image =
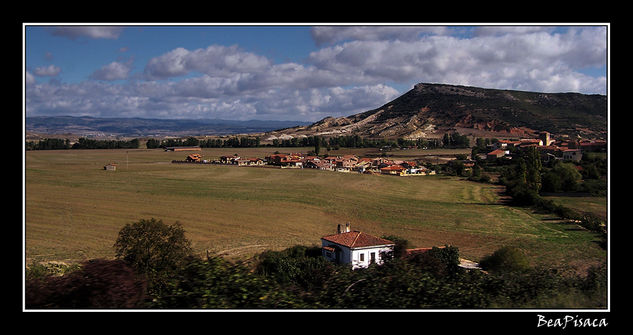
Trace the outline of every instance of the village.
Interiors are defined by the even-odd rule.
[[[184,160],[173,160],[172,163],[219,164],[243,167],[264,167],[288,169],[300,169],[305,168],[346,173],[354,173],[399,176],[416,176],[435,175],[436,171],[425,165],[423,160],[417,159],[398,160],[387,157],[360,157],[352,154],[344,155],[328,155],[316,156],[313,151],[309,154],[297,153],[281,153],[277,152],[263,158],[257,157],[242,157],[237,154],[230,156],[222,156],[215,160],[205,159],[198,153],[189,154]],[[548,132],[541,132],[538,138],[494,139],[467,159],[461,160],[466,169],[472,168],[477,161],[492,163],[500,159],[505,160],[511,159],[517,151],[532,148],[536,148],[540,154],[541,160],[545,163],[557,160],[580,162],[584,152],[606,151],[606,140],[570,140],[560,139],[555,141]],[[199,146],[184,146],[182,147],[166,147],[165,151],[202,151]]]
[[[607,147],[606,141],[602,140],[554,140],[549,132],[541,132],[538,138],[534,139],[500,140],[487,146],[487,148],[493,150],[479,157],[480,159],[493,160],[500,158],[512,159],[511,152],[515,149],[525,149],[534,147],[539,151],[542,162],[548,162],[552,160],[561,160],[579,162],[582,158],[582,152],[606,151]]]
[[[300,153],[276,153],[264,158],[253,157],[243,158],[236,154],[232,156],[222,156],[217,160],[206,160],[202,158],[201,154],[194,153],[188,155],[184,161],[173,160],[172,163],[220,164],[225,165],[256,167],[273,167],[285,169],[297,169],[306,168],[347,173],[382,174],[386,175],[407,176],[415,176],[434,175],[435,171],[429,169],[415,161],[409,160],[392,160],[381,157],[377,158],[361,158],[355,155],[331,156],[322,157],[307,155]],[[195,151],[199,151],[200,147],[181,147],[169,150],[185,151],[190,150]]]

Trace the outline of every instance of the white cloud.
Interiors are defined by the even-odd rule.
[[[581,29],[569,31],[563,34],[549,34],[539,30],[535,32],[524,31],[520,34],[485,34],[481,37],[465,38],[450,36],[424,36],[414,41],[387,40],[369,41],[352,41],[321,49],[310,54],[310,60],[318,69],[326,69],[341,76],[350,75],[366,83],[372,83],[389,81],[398,82],[412,81],[468,85],[496,88],[516,89],[520,86],[527,90],[538,91],[550,91],[557,88],[566,91],[577,90],[581,92],[604,93],[607,87],[602,87],[597,91],[592,91],[604,80],[583,75],[578,70],[587,67],[598,67],[606,64],[606,36],[603,31]],[[530,80],[524,75],[532,70],[543,71],[547,70],[553,83],[547,83],[546,78]],[[579,82],[581,76],[585,81]]]
[[[56,76],[61,72],[60,68],[54,65],[48,65],[50,66],[43,67],[39,67],[35,68],[34,73],[37,76]]]
[[[34,84],[36,81],[34,76],[28,71],[26,71],[25,78],[25,84],[28,85]]]
[[[76,84],[36,83],[34,76],[56,76],[61,70],[54,66],[38,68],[27,74],[27,113],[111,116],[117,115],[145,117],[192,118],[318,120],[326,116],[346,116],[376,108],[403,94],[390,86],[424,82],[468,85],[492,88],[550,92],[606,93],[606,78],[582,74],[582,69],[606,66],[606,30],[581,27],[565,30],[556,30],[550,27],[479,27],[470,34],[458,36],[444,27],[316,27],[312,32],[316,43],[329,45],[307,55],[305,63],[275,63],[264,56],[243,50],[236,46],[213,45],[197,49],[176,48],[149,60],[140,76],[143,80],[115,84],[107,81],[135,78],[131,73],[131,62],[112,62],[93,72],[90,79],[97,79]]]
[[[56,36],[60,36],[69,38],[74,40],[80,37],[85,37],[93,39],[117,39],[122,32],[123,28],[118,26],[64,26],[62,27],[56,27],[51,30],[51,33]]]
[[[270,62],[264,57],[252,53],[240,51],[236,46],[227,47],[216,45],[212,45],[204,49],[198,49],[191,51],[184,48],[178,48],[160,56],[152,58],[145,67],[144,74],[147,79],[163,79],[180,76],[193,72],[198,72],[213,76],[229,76],[234,73],[247,73],[261,70],[270,66]]]
[[[511,26],[492,25],[488,26],[481,26],[475,27],[473,35],[478,37],[485,36],[496,36],[508,34],[525,34],[541,32],[551,33],[555,30],[555,26]]]
[[[108,64],[97,70],[91,74],[90,78],[92,79],[109,81],[126,79],[128,76],[131,69],[131,62],[124,63],[118,62],[113,62]]]
[[[442,35],[450,33],[449,27],[441,26],[417,26],[395,25],[389,25],[383,26],[378,25],[374,26],[317,26],[312,28],[311,34],[317,45],[330,44],[348,40],[362,40],[366,41],[373,40],[391,40],[395,39],[405,41],[417,40],[421,34],[427,34]]]

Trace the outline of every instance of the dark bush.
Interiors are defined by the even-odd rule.
[[[529,263],[527,258],[521,250],[513,247],[502,247],[496,251],[491,255],[484,257],[479,264],[485,270],[493,272],[510,272],[524,270],[529,268]]]
[[[25,286],[25,307],[37,309],[44,308],[80,309],[97,308],[101,309],[114,308],[136,308],[141,307],[145,297],[146,289],[146,282],[136,275],[133,270],[122,261],[118,260],[110,260],[96,259],[83,263],[80,269],[62,276],[50,276],[28,280]]]

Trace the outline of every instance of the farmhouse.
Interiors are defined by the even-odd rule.
[[[351,231],[349,222],[343,227],[338,224],[337,234],[328,235],[321,238],[322,244],[322,254],[328,260],[340,264],[350,264],[353,269],[368,267],[372,263],[383,264],[382,254],[388,252],[393,252],[395,242],[357,231]]]
[[[105,169],[103,170],[110,171],[116,171],[117,165],[116,163],[110,163],[108,164],[103,167]]]
[[[508,154],[508,151],[501,149],[497,149],[492,151],[487,154],[487,159],[490,160],[494,160],[501,157],[506,156],[504,155]]]

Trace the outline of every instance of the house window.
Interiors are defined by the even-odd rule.
[[[375,252],[371,252],[370,255],[370,263],[375,263],[376,261],[376,256]]]
[[[364,262],[364,255],[362,252],[360,255],[360,262]]]

